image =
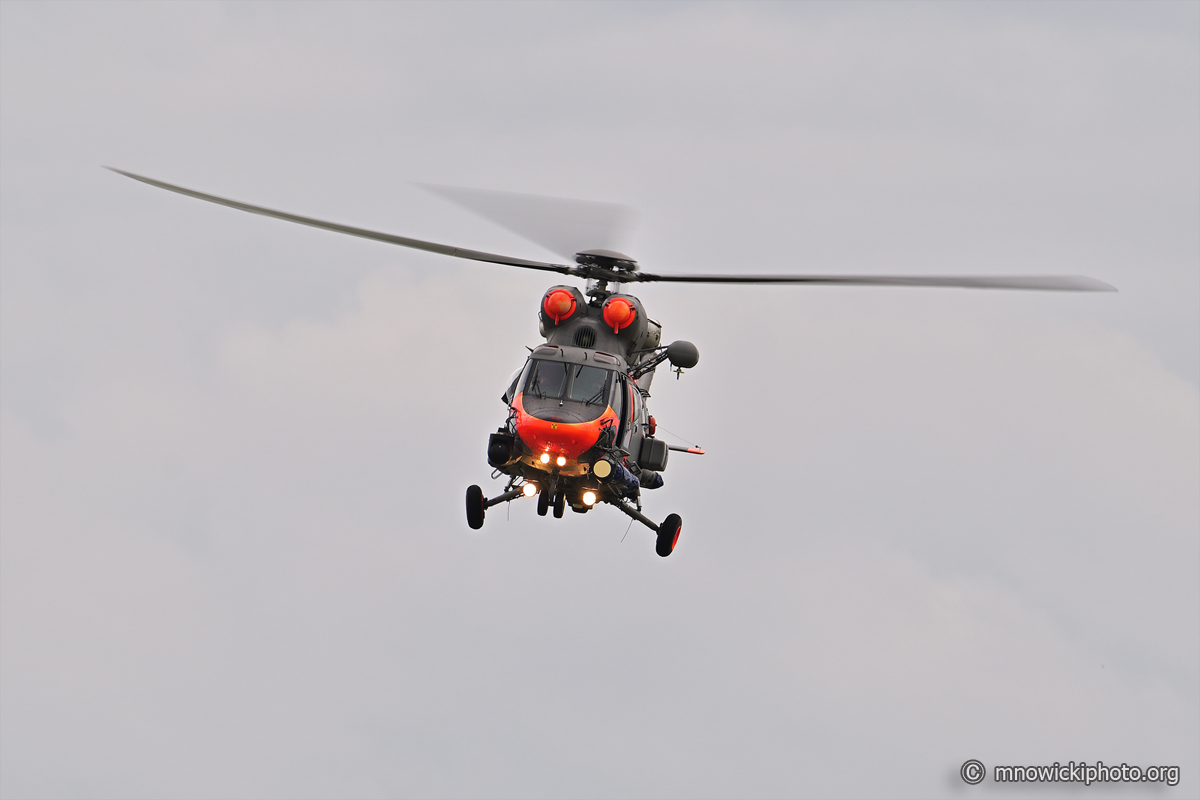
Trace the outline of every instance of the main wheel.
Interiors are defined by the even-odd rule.
[[[468,486],[466,493],[466,514],[469,527],[476,530],[482,528],[484,521],[486,505],[482,489],[476,485]]]
[[[550,496],[548,492],[543,489],[539,492],[537,504],[537,512],[539,516],[545,516],[547,513],[549,508]]]
[[[554,499],[554,518],[563,518],[565,511],[566,501],[565,492],[558,492]]]
[[[682,523],[681,517],[677,514],[671,514],[659,525],[656,543],[656,552],[661,557],[667,557],[672,553],[676,546],[680,535]]]

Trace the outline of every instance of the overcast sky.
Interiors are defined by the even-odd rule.
[[[0,787],[2,797],[967,797],[1075,795],[1064,786],[1013,792],[961,783],[958,766],[1093,761],[1182,767],[1182,782],[1162,797],[1197,796],[1200,763],[1200,3],[415,4],[61,4],[2,2],[0,8]],[[641,212],[627,249],[648,271],[1084,274],[1118,286],[1116,295],[782,287],[649,286],[638,292],[665,335],[697,343],[701,363],[679,379],[660,373],[649,405],[662,427],[708,450],[702,458],[675,453],[646,513],[685,520],[677,553],[657,558],[650,533],[609,508],[543,520],[529,501],[491,510],[482,532],[466,528],[462,492],[474,482],[498,494],[485,459],[486,437],[506,416],[498,396],[532,344],[546,276],[365,242],[200,203],[101,170],[106,164],[269,207],[534,260],[555,255],[415,185],[429,183],[623,203]],[[1145,787],[1089,787],[1088,797],[1145,795]]]

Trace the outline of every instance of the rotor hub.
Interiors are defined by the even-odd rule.
[[[600,249],[582,251],[576,254],[576,263],[585,266],[593,266],[617,272],[633,272],[639,270],[636,260],[624,254],[615,251]]]

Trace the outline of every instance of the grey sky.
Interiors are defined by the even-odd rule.
[[[0,16],[0,792],[2,797],[993,796],[995,786],[964,787],[958,765],[1094,761],[1181,765],[1184,781],[1165,796],[1195,796],[1200,756],[1200,4],[41,4],[2,2]],[[498,394],[537,336],[536,308],[546,277],[335,236],[174,196],[99,169],[102,163],[286,211],[477,249],[543,259],[553,254],[416,186],[421,182],[629,204],[640,214],[628,251],[653,272],[1083,273],[1120,287],[1116,295],[772,287],[650,286],[637,292],[671,338],[695,341],[702,361],[678,381],[660,374],[650,406],[664,427],[706,447],[704,458],[673,457],[647,513],[683,515],[680,549],[665,561],[610,508],[561,520],[536,518],[531,502],[493,511],[479,534],[465,527],[462,490],[487,480],[486,435],[504,420]],[[1091,786],[1089,797],[1133,794]]]

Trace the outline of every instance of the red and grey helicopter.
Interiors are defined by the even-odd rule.
[[[303,225],[463,259],[560,274],[585,281],[585,291],[571,285],[554,285],[543,295],[538,312],[545,343],[533,349],[503,394],[508,418],[489,439],[486,458],[496,477],[507,476],[505,491],[490,500],[476,484],[466,491],[466,514],[469,527],[481,529],[488,508],[524,497],[537,497],[537,514],[563,517],[567,506],[583,514],[599,503],[609,504],[656,532],[656,553],[669,557],[678,543],[683,520],[674,512],[658,524],[642,513],[641,491],[661,488],[670,451],[704,454],[700,448],[669,444],[656,436],[656,422],[646,405],[656,368],[668,361],[677,372],[696,366],[700,357],[696,346],[683,340],[662,345],[662,325],[650,318],[640,300],[622,290],[629,283],[781,284],[944,287],[1057,291],[1116,291],[1108,284],[1083,276],[970,276],[653,274],[641,271],[635,259],[607,248],[576,252],[573,265],[535,261],[450,246],[300,216],[206,194],[117,169],[109,168],[136,181],[212,203]]]

